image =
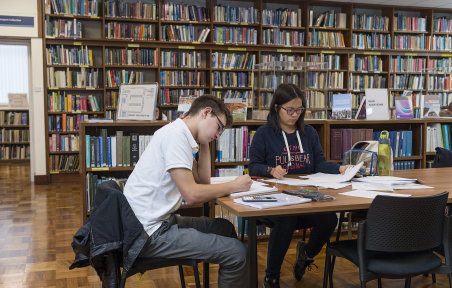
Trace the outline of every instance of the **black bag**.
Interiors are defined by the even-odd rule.
[[[452,167],[452,151],[440,147],[436,147],[436,154],[434,160],[433,168],[448,167]]]

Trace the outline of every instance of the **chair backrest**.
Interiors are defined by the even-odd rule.
[[[408,252],[428,250],[432,249],[438,246],[442,243],[442,234],[444,215],[448,196],[448,192],[444,192],[440,194],[426,197],[403,197],[377,196],[373,201],[367,213],[365,236],[365,249],[370,250],[386,252]]]
[[[436,154],[434,159],[433,168],[448,167],[452,167],[452,151],[440,147],[436,147]]]

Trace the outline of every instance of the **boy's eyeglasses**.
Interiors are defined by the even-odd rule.
[[[219,136],[221,136],[225,129],[225,126],[217,115],[214,114],[218,121],[219,126],[218,131]]]
[[[296,108],[297,109],[291,108],[287,108],[281,105],[280,107],[286,111],[288,115],[292,116],[295,113],[299,115],[305,111],[305,108],[304,107]]]

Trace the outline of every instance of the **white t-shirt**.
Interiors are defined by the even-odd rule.
[[[197,144],[187,126],[182,119],[178,119],[173,122],[166,125],[155,132],[150,142],[146,148],[128,179],[124,190],[124,194],[138,219],[143,225],[145,230],[149,236],[158,229],[163,221],[169,218],[170,214],[174,212],[180,207],[182,199],[180,192],[168,171],[174,168],[186,168],[192,171],[193,161],[194,161],[193,154],[197,152]]]

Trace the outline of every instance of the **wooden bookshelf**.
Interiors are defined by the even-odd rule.
[[[12,108],[10,109],[0,109],[0,163],[12,163],[29,162],[30,158],[30,148],[29,117],[29,109],[16,109]]]
[[[327,118],[331,110],[330,98],[333,93],[353,93],[356,108],[366,87],[353,88],[349,82],[351,76],[370,77],[386,80],[385,87],[390,89],[390,105],[394,96],[403,92],[403,86],[389,85],[390,80],[404,81],[409,78],[424,78],[424,83],[414,93],[436,93],[442,95],[444,103],[452,101],[451,87],[443,85],[434,86],[433,83],[450,81],[452,76],[450,72],[432,71],[419,75],[418,70],[398,71],[389,65],[394,58],[425,59],[426,68],[452,66],[452,29],[449,24],[452,18],[452,9],[423,8],[337,2],[256,0],[227,2],[220,0],[208,0],[199,2],[204,9],[202,17],[174,20],[174,15],[163,15],[164,9],[173,3],[169,0],[145,1],[149,15],[125,15],[113,14],[109,0],[98,0],[96,9],[78,12],[54,10],[49,0],[42,2],[43,19],[42,26],[44,38],[43,46],[46,122],[47,139],[55,135],[78,135],[79,129],[75,125],[68,131],[52,129],[54,124],[66,117],[80,116],[78,121],[94,118],[115,119],[118,85],[124,81],[136,83],[159,82],[159,102],[170,120],[175,118],[176,98],[183,94],[211,94],[221,97],[252,95],[250,105],[256,109],[268,109],[273,89],[262,88],[258,79],[253,79],[251,68],[242,66],[223,67],[214,65],[212,55],[234,54],[238,57],[246,55],[255,57],[255,63],[262,63],[271,59],[299,61],[307,61],[316,55],[320,59],[329,56],[339,56],[339,67],[330,67],[328,74],[343,79],[341,84],[324,92],[314,87],[307,90],[310,94],[323,93],[322,106],[313,105],[311,113],[317,118]],[[98,107],[93,109],[90,105],[84,110],[50,109],[50,97],[52,95],[78,95],[82,98],[92,96],[97,100]],[[201,53],[201,66],[165,65],[162,56],[163,52],[188,53]],[[349,65],[349,60],[355,56],[378,57],[383,61],[383,70],[376,72],[357,71]],[[243,9],[255,13],[256,17],[245,19],[227,18],[216,15],[216,9],[233,9]],[[62,169],[51,170],[53,155],[46,140],[46,149],[48,173],[54,175],[69,173],[78,174],[79,168],[73,167],[72,172]],[[402,40],[421,39],[425,48],[395,45],[400,36]],[[329,36],[334,43],[343,39],[344,45],[325,44],[320,41],[312,42],[314,32],[318,35]],[[111,61],[109,54],[113,50],[131,54],[120,61]],[[361,25],[368,16],[381,19],[385,25]],[[422,28],[411,29],[406,17],[424,22]],[[168,27],[177,28],[188,35],[175,38],[169,34]],[[72,57],[53,59],[49,55],[57,55],[57,49]],[[201,31],[206,28],[210,31],[204,41],[198,41]],[[131,29],[129,34],[114,34],[122,27]],[[66,78],[72,74],[72,83],[63,83],[62,77]],[[289,19],[282,8],[286,8],[295,18]],[[187,77],[200,77],[199,81],[187,82]],[[60,31],[52,30],[57,25],[68,28]],[[380,44],[390,38],[392,43],[376,45],[377,37]],[[167,83],[165,77],[180,81]],[[77,78],[85,77],[85,81],[77,83]],[[328,22],[318,20],[321,14]],[[139,33],[133,33],[133,27],[138,27]],[[119,82],[112,85],[111,77]],[[227,80],[218,85],[217,79]],[[259,90],[251,88],[251,81]],[[285,71],[289,75],[298,71]],[[431,46],[436,41],[442,45]],[[162,41],[170,38],[178,41]],[[219,37],[226,31],[228,36]],[[359,37],[367,39],[361,43]],[[150,55],[142,56],[145,51]]]

